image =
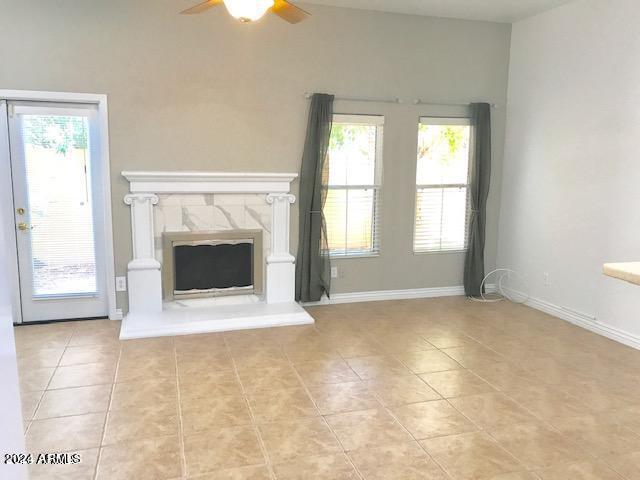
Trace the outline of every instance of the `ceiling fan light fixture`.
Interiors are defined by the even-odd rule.
[[[255,21],[261,18],[267,11],[270,8],[274,5],[274,0],[224,0],[224,3],[230,15],[242,22],[247,23]]]

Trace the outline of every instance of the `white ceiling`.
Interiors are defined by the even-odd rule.
[[[419,15],[502,22],[513,22],[569,2],[573,0],[300,0],[301,2],[322,5],[361,9]]]

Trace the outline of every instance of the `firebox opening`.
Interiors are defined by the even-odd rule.
[[[262,293],[263,270],[262,261],[262,230],[234,230],[219,232],[164,232],[163,237],[163,269],[162,267],[164,298],[168,301],[177,299],[241,294],[245,295]]]
[[[174,270],[175,282],[174,295],[204,291],[210,292],[221,289],[240,288],[253,290],[253,241],[239,243],[199,244],[190,245],[178,244],[174,245]]]

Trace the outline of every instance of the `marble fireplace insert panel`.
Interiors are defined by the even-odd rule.
[[[262,194],[160,194],[158,203],[154,208],[155,258],[162,263],[162,232],[215,231],[263,229],[263,258],[266,258],[270,251],[271,217],[271,206],[266,201],[266,195]]]

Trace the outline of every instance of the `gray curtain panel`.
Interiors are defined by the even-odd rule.
[[[484,261],[486,218],[486,205],[490,187],[491,165],[491,106],[486,103],[475,103],[470,105],[472,124],[472,159],[470,169],[470,210],[468,248],[466,255],[464,269],[464,286],[466,295],[476,297],[481,295],[481,283],[485,276]]]
[[[296,301],[308,302],[319,301],[324,293],[330,295],[330,260],[328,252],[326,227],[323,211],[327,191],[323,187],[328,179],[328,163],[326,159],[332,125],[334,95],[316,94],[312,96],[309,114],[306,137],[300,173],[299,214],[299,239],[296,263]]]

